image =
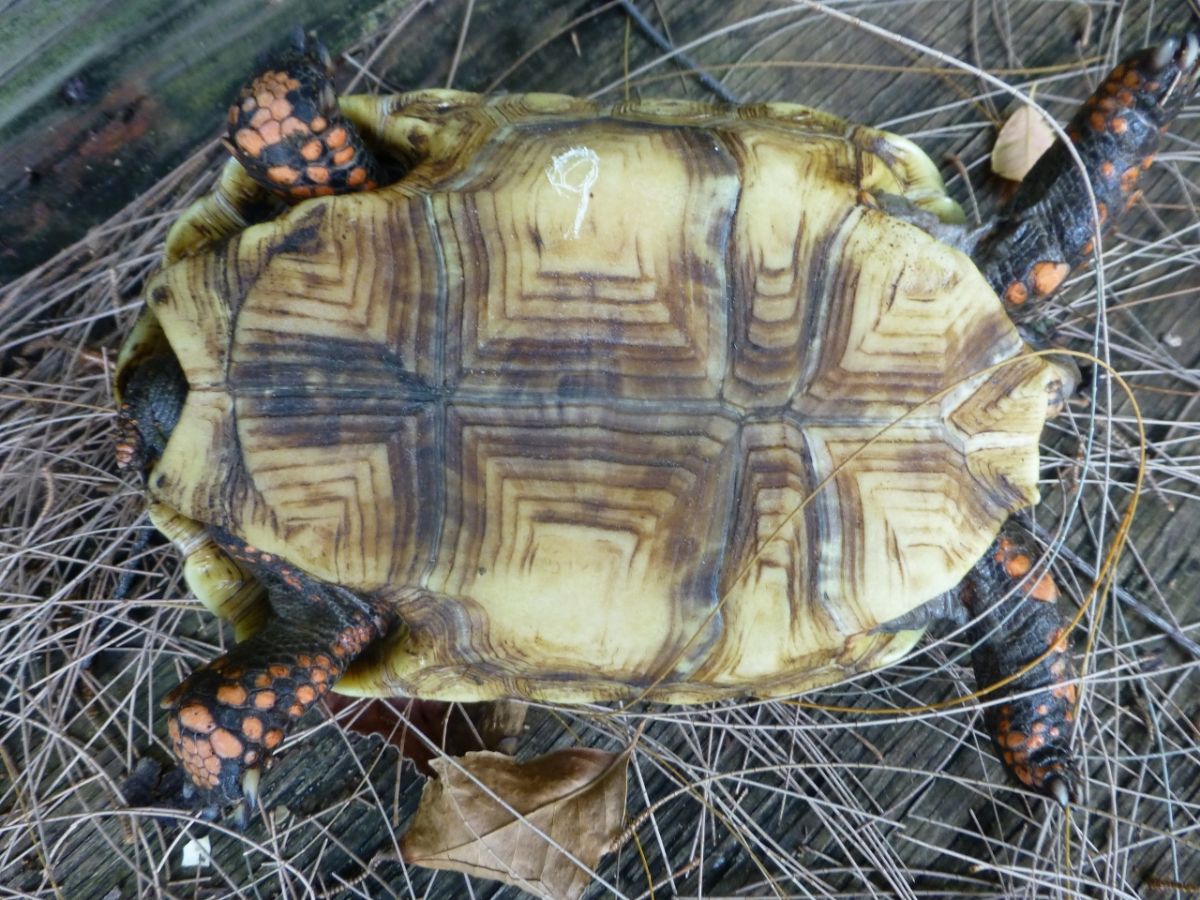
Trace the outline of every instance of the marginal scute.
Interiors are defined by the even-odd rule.
[[[206,255],[197,225],[177,242],[181,258],[153,280],[155,320],[182,361],[191,386],[178,426],[149,480],[159,522],[186,551],[190,581],[224,615],[256,588],[208,541],[205,526],[217,525],[292,568],[391,604],[400,624],[338,683],[345,692],[466,700],[510,696],[569,701],[638,698],[685,702],[745,694],[784,695],[886,664],[907,652],[920,632],[877,630],[961,580],[1011,512],[1036,499],[1038,447],[1052,367],[1029,356],[996,297],[967,257],[885,212],[871,198],[893,194],[950,222],[958,216],[931,162],[906,140],[786,103],[741,108],[641,101],[610,108],[554,95],[479,96],[430,90],[387,99],[343,98],[342,112],[410,168],[387,188],[305,202],[265,224],[226,230],[227,242]]]

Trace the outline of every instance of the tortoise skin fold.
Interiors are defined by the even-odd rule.
[[[1014,674],[1050,650],[1049,654],[1028,671],[985,696],[985,721],[999,754],[1009,772],[1024,785],[1055,798],[1062,805],[1076,797],[1078,777],[1071,748],[1077,698],[1077,673],[1071,653],[1067,620],[1057,607],[1059,592],[1051,574],[1035,571],[1036,556],[1019,528],[1007,524],[989,552],[979,561],[963,587],[962,598],[975,621],[971,633],[976,684],[982,690]]]
[[[1075,115],[1065,130],[1087,171],[1081,171],[1068,148],[1060,139],[1041,157],[1023,181],[976,252],[976,262],[1010,311],[1053,294],[1072,270],[1086,262],[1094,250],[1094,220],[1084,177],[1090,182],[1102,231],[1111,230],[1120,215],[1134,205],[1142,194],[1137,188],[1141,173],[1150,167],[1159,147],[1161,135],[1195,90],[1200,64],[1200,30],[1194,30],[1181,39],[1171,39],[1157,47],[1140,50],[1115,68]]]

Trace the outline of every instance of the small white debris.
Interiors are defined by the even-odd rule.
[[[211,851],[211,842],[209,837],[205,836],[188,842],[182,849],[182,866],[186,869],[210,868],[212,864]]]
[[[546,170],[547,179],[558,194],[575,194],[580,196],[572,232],[564,233],[564,238],[578,238],[590,200],[590,192],[599,177],[600,161],[598,154],[590,148],[580,146],[573,147],[554,156],[550,165]]]
[[[1172,332],[1164,335],[1163,342],[1168,346],[1172,348],[1177,349],[1183,345],[1183,341],[1182,337]]]

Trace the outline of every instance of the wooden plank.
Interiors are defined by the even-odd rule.
[[[668,796],[637,832],[643,856],[630,845],[602,866],[602,877],[630,897],[658,881],[657,895],[883,894],[1037,893],[1053,883],[1066,894],[1150,892],[1147,877],[1200,882],[1200,862],[1194,832],[1200,777],[1195,724],[1200,698],[1197,658],[1143,621],[1135,607],[1110,600],[1082,740],[1093,776],[1085,810],[1075,811],[1068,867],[1062,816],[1008,788],[970,708],[942,716],[830,714],[776,703],[665,719],[649,726],[636,757],[631,813]],[[86,425],[87,449],[79,459],[55,449],[75,424],[59,410],[27,426],[28,407],[16,406],[9,420],[20,426],[21,447],[0,472],[29,483],[10,543],[33,547],[4,570],[6,599],[19,615],[51,572],[65,586],[59,614],[31,620],[32,637],[55,651],[21,657],[19,688],[8,695],[32,727],[0,731],[20,777],[5,798],[10,855],[0,858],[0,880],[23,892],[83,896],[258,892],[297,895],[363,881],[340,895],[464,896],[463,878],[370,860],[392,846],[424,782],[378,742],[325,728],[303,737],[266,778],[263,798],[275,811],[244,835],[213,833],[215,868],[199,874],[180,869],[178,821],[124,813],[117,789],[140,754],[165,758],[158,698],[219,639],[213,623],[188,609],[173,553],[161,547],[135,566],[156,574],[137,580],[133,601],[112,603],[131,547],[52,531],[57,517],[122,498],[96,528],[131,528],[140,507],[134,486],[113,478],[105,417]],[[982,162],[1008,99],[977,100],[982,84],[843,22],[785,2],[661,1],[641,9],[741,98],[804,102],[916,136],[940,164],[951,151],[966,161],[985,213],[1002,193]],[[1173,466],[1143,496],[1130,555],[1122,565],[1124,589],[1197,641],[1200,562],[1194,549],[1198,510],[1186,460],[1196,454],[1197,323],[1185,297],[1200,290],[1195,234],[1169,237],[1190,215],[1183,178],[1195,179],[1196,154],[1149,185],[1151,202],[1121,233],[1165,240],[1109,271],[1113,357],[1128,371],[1151,349],[1159,372],[1172,351],[1175,376],[1136,377],[1144,401],[1160,466],[1171,453]],[[185,5],[176,22],[131,19],[121,37],[89,22],[108,7],[90,3],[59,31],[42,21],[44,40],[0,46],[24,80],[5,79],[0,106],[17,114],[4,128],[33,128],[25,116],[82,66],[100,66],[105,85],[153,84],[132,94],[182,112],[183,124],[160,126],[176,149],[156,157],[115,155],[125,173],[145,164],[144,180],[108,179],[133,195],[214,134],[258,32],[280,33],[281,6],[224,3]],[[454,66],[454,87],[622,94],[627,30],[621,11],[596,4],[474,3],[460,61],[452,63],[469,5],[460,1],[426,5],[371,63],[393,88],[445,84]],[[168,210],[184,188],[172,188],[110,222],[106,232],[0,297],[0,341],[7,363],[44,402],[107,403],[105,379],[80,349],[115,348],[139,286],[154,258],[163,224],[138,218]],[[912,2],[859,8],[866,20],[1023,82],[1022,68],[1053,65],[1111,47],[1114,28],[1127,49],[1187,18],[1187,0],[1106,4]],[[958,642],[937,648],[863,684],[818,695],[821,702],[864,708],[918,706],[969,692]],[[536,712],[522,754],[574,742],[617,747],[642,719]],[[638,71],[661,54],[633,28],[628,39],[630,92],[697,98],[711,93],[671,62]],[[17,225],[71,194],[95,158],[82,151],[102,128],[75,126],[72,158],[55,190],[10,193]],[[1052,482],[1083,476],[1073,462],[1078,437],[1069,430],[1048,440],[1064,464],[1046,470],[1048,502],[1037,521],[1052,531],[1063,498]],[[363,3],[321,30],[338,49],[381,24],[380,4]],[[1074,346],[1088,346],[1089,286],[1080,282],[1054,310]],[[1090,488],[1068,544],[1088,562],[1104,553],[1095,533],[1100,494]],[[1061,120],[1088,89],[1078,77],[1058,81],[1047,71],[1037,95]],[[1112,501],[1122,503],[1131,470],[1117,443]],[[1178,128],[1176,159],[1200,139],[1195,115]],[[118,242],[129,244],[122,264],[89,261]],[[130,34],[153,44],[107,64]],[[28,350],[29,337],[49,329],[62,347]],[[473,881],[476,896],[516,896],[518,892]],[[1086,588],[1081,571],[1062,564],[1059,576]],[[952,193],[965,201],[967,189],[947,163]],[[1090,10],[1092,45],[1074,43]],[[1127,422],[1108,427],[1128,441]]]

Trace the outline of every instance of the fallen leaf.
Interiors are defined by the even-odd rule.
[[[1021,181],[1036,162],[1054,142],[1056,136],[1044,118],[1030,106],[1021,105],[1009,118],[1001,128],[992,151],[991,160],[992,170],[1002,177],[1015,181]]]
[[[494,751],[469,753],[460,759],[437,759],[431,764],[440,776],[427,782],[412,823],[400,842],[402,858],[408,863],[495,879],[556,900],[579,897],[591,881],[590,872],[623,831],[628,754],[582,748],[554,751],[523,764]]]

